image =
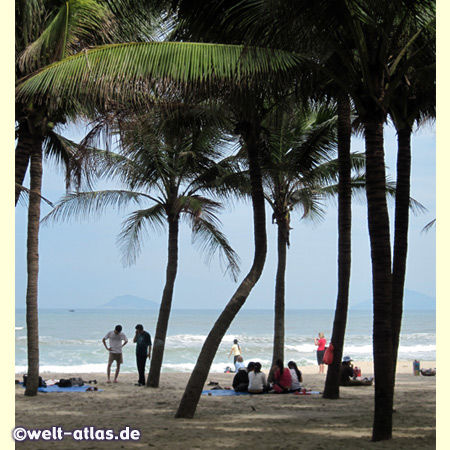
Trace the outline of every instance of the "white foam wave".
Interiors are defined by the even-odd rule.
[[[308,353],[315,352],[317,348],[316,346],[312,345],[305,344],[303,345],[286,345],[285,348],[286,350],[299,352],[300,353]]]

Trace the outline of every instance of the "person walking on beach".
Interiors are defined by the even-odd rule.
[[[237,339],[234,339],[233,344],[233,345],[228,356],[229,358],[233,353],[234,357],[234,364],[236,367],[236,363],[239,356],[241,356],[241,349]]]
[[[319,332],[318,334],[319,338],[315,338],[315,344],[318,348],[317,349],[317,360],[319,367],[319,373],[324,373],[324,368],[325,366],[323,362],[323,357],[325,352],[326,340],[323,332]]]
[[[120,366],[123,362],[122,348],[129,342],[126,336],[122,331],[122,325],[117,325],[113,331],[109,331],[102,340],[105,347],[109,352],[109,358],[107,368],[107,383],[111,383],[110,376],[112,362],[116,360],[116,370],[114,379],[114,383],[117,383],[118,376],[120,371]],[[106,343],[106,342],[109,338],[109,348]]]
[[[136,357],[137,367],[139,375],[138,386],[145,386],[145,369],[147,358],[150,360],[152,343],[151,342],[151,336],[146,330],[145,332],[142,324],[137,324],[135,327],[136,332],[133,341],[136,345]]]

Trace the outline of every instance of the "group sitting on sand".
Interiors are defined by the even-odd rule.
[[[302,375],[295,362],[290,360],[288,367],[284,367],[283,360],[277,360],[273,369],[274,379],[274,383],[268,383],[266,375],[262,370],[262,365],[258,362],[249,362],[246,368],[241,357],[242,361],[238,361],[237,370],[232,383],[233,387],[236,392],[247,392],[255,394],[259,394],[267,392],[280,393],[297,392],[301,389]]]
[[[273,382],[269,383],[265,374],[262,370],[262,366],[260,362],[249,362],[246,367],[243,361],[243,357],[239,356],[236,361],[236,372],[232,383],[233,389],[237,392],[248,392],[253,394],[272,393],[289,393],[298,392],[302,389],[301,384],[303,381],[302,374],[297,365],[294,361],[289,361],[285,368],[282,360],[278,359],[275,365],[272,369],[273,375]],[[360,378],[351,364],[352,360],[348,355],[343,358],[340,373],[340,386],[371,386],[374,378]],[[218,385],[216,389],[221,389]]]

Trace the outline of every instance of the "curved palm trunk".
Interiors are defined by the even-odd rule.
[[[350,158],[351,136],[351,124],[350,105],[348,97],[339,97],[338,102],[338,156],[339,174],[338,197],[338,293],[331,341],[334,347],[334,354],[333,363],[328,367],[323,397],[330,399],[339,399],[340,369],[343,351],[347,319],[351,263],[351,162]]]
[[[373,441],[392,439],[392,415],[394,386],[393,369],[392,322],[392,290],[391,257],[389,219],[386,201],[385,169],[383,139],[383,120],[372,119],[365,123],[366,159],[366,185],[368,208],[368,221],[371,250],[373,286],[373,306],[374,310],[373,333],[373,341],[375,388],[375,407],[372,438]]]
[[[400,336],[403,308],[403,301],[408,243],[409,213],[410,191],[411,161],[411,129],[403,129],[398,131],[398,148],[397,173],[394,243],[392,283],[392,321],[393,343],[393,374],[395,383],[395,374]]]
[[[285,327],[285,279],[287,256],[287,249],[286,228],[287,224],[285,218],[281,219],[277,219],[277,230],[278,236],[277,245],[278,259],[276,279],[275,292],[274,323],[274,338],[273,345],[272,368],[278,358],[284,361]],[[273,372],[271,368],[270,372],[269,381],[272,381]]]
[[[177,418],[190,418],[194,416],[201,393],[217,350],[227,330],[238,312],[245,302],[252,289],[260,277],[265,263],[267,248],[265,222],[265,202],[263,193],[261,171],[259,161],[259,136],[254,126],[249,126],[250,130],[242,135],[245,140],[248,154],[254,225],[254,239],[255,251],[252,267],[215,323],[206,339],[188,383],[175,416]]]
[[[30,160],[31,151],[36,143],[35,139],[30,132],[28,124],[29,123],[23,122],[19,124],[18,136],[18,140],[15,152],[15,205],[17,205],[21,190],[19,186],[23,185],[23,183]],[[42,147],[42,142],[38,144]]]
[[[168,250],[168,259],[166,271],[166,281],[161,302],[156,330],[153,345],[151,362],[149,375],[147,381],[147,386],[152,387],[158,387],[159,383],[164,351],[169,319],[171,310],[175,280],[177,272],[178,262],[178,245],[179,223],[178,217],[169,217]]]
[[[31,152],[30,165],[30,194],[28,212],[27,245],[27,283],[26,306],[27,340],[28,364],[28,375],[25,395],[29,396],[33,396],[37,395],[39,376],[39,343],[38,320],[38,282],[39,260],[38,246],[39,242],[40,209],[41,197],[42,173],[42,139],[36,138],[35,144]],[[41,145],[37,145],[39,140]]]

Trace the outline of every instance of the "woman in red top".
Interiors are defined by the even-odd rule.
[[[289,368],[284,368],[282,359],[278,359],[276,362],[276,367],[274,371],[274,379],[275,381],[273,386],[273,390],[278,393],[285,393],[290,392],[292,378],[291,380],[291,374]]]
[[[317,351],[317,359],[319,367],[319,373],[324,373],[324,368],[323,357],[325,352],[326,340],[323,332],[319,332],[318,334],[319,338],[315,338],[315,345],[318,346]]]

